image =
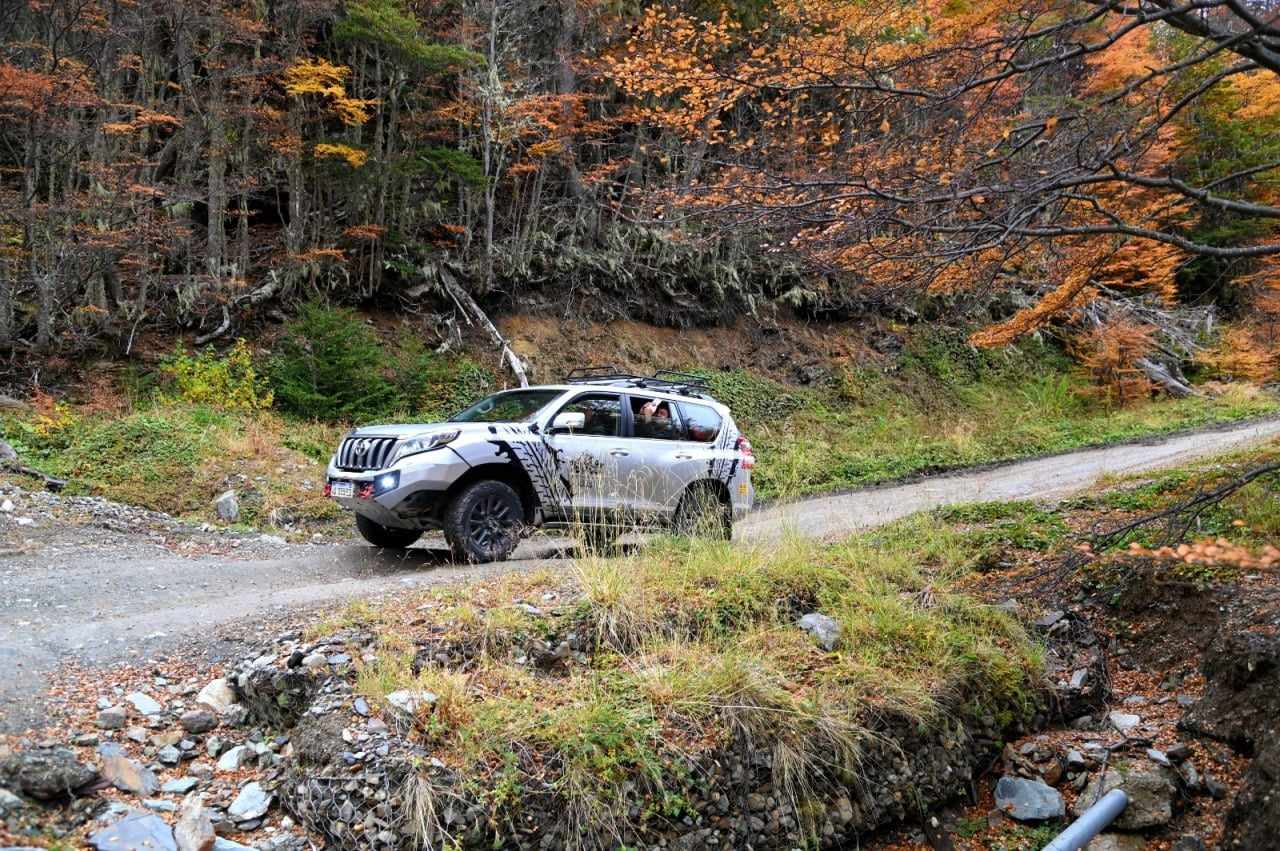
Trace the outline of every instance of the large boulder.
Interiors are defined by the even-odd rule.
[[[94,768],[81,762],[71,749],[60,747],[54,747],[12,752],[0,758],[0,779],[4,779],[4,784],[38,800],[50,800],[67,796],[96,780],[99,774]]]
[[[1122,788],[1129,797],[1129,803],[1112,825],[1121,830],[1138,830],[1165,825],[1172,819],[1176,786],[1168,770],[1153,763],[1142,761],[1127,763],[1123,768],[1113,767],[1092,777],[1072,807],[1073,816],[1079,817],[1095,802],[1113,789]]]
[[[153,814],[135,811],[117,822],[92,834],[89,838],[89,844],[98,851],[178,851],[173,836],[172,830],[164,820]]]
[[[151,770],[129,758],[121,746],[114,743],[103,743],[98,750],[103,762],[102,775],[118,789],[143,797],[150,796],[155,793],[159,785],[156,775]]]
[[[1012,818],[1022,821],[1038,821],[1060,818],[1065,815],[1065,807],[1062,795],[1042,781],[1004,775],[997,783],[994,794],[996,807]]]

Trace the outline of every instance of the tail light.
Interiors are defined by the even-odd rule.
[[[735,448],[741,456],[740,463],[743,469],[752,469],[755,464],[755,460],[751,443],[745,436],[738,436]]]

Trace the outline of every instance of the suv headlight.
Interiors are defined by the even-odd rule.
[[[442,432],[427,436],[405,440],[397,447],[388,465],[393,464],[406,457],[440,448],[454,441],[459,435],[459,431]]]

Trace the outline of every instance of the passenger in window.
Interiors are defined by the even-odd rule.
[[[675,439],[675,425],[669,403],[658,400],[649,400],[640,405],[635,415],[635,436],[656,439]]]

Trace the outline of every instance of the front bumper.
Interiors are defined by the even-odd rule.
[[[334,497],[339,505],[387,527],[419,529],[432,527],[445,493],[471,466],[448,446],[407,457],[382,470],[357,472],[339,469],[332,458],[326,472],[326,485],[330,487],[336,482],[352,482],[354,495],[350,497]],[[384,490],[377,480],[398,473],[398,481]]]

